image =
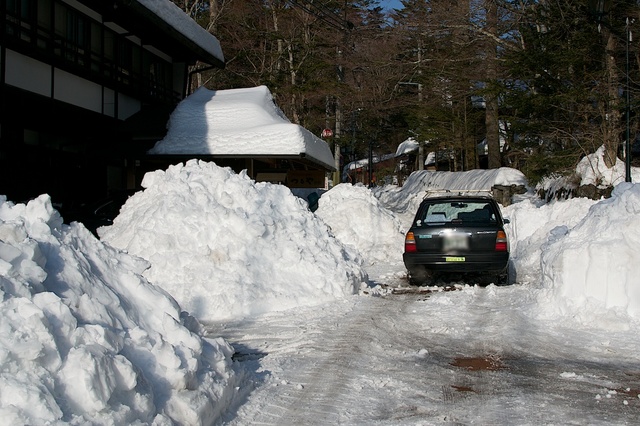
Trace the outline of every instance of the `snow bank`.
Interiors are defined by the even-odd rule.
[[[395,215],[381,205],[369,189],[363,186],[353,186],[349,184],[341,184],[334,187],[323,195],[319,201],[319,206],[316,213],[323,221],[329,225],[336,238],[346,245],[355,248],[369,264],[384,262],[402,261],[402,255],[405,230]]]
[[[640,209],[640,186],[624,182],[625,176],[624,164],[620,159],[612,169],[604,165],[602,146],[598,151],[583,158],[576,168],[576,180],[580,185],[615,186],[611,199],[596,201],[584,198],[574,198],[564,201],[555,201],[545,204],[541,200],[520,202],[506,208],[505,213],[512,219],[507,231],[510,236],[512,259],[518,273],[518,281],[540,288],[535,314],[555,318],[571,318],[587,326],[616,329],[630,327],[631,323],[640,319],[640,291],[636,280],[640,273],[640,255],[637,249],[640,244],[640,231],[636,228]],[[562,178],[545,180],[546,187],[563,182]],[[632,180],[640,179],[640,169],[632,168]]]
[[[517,281],[538,288],[538,299],[533,314],[553,318],[572,318],[585,326],[612,329],[628,328],[635,321],[640,320],[640,289],[637,284],[637,278],[640,274],[640,231],[637,226],[640,210],[640,185],[621,182],[615,187],[611,198],[596,201],[585,198],[574,198],[563,201],[555,201],[545,204],[539,200],[525,200],[503,209],[512,222],[506,227],[511,243],[511,258],[518,275]],[[609,182],[611,169],[606,169],[606,175],[579,176],[584,183]],[[590,173],[598,168],[586,172],[583,163],[577,167],[576,173]],[[603,156],[600,152],[591,156],[591,160]]]
[[[410,175],[403,187],[407,191],[414,193],[422,193],[431,190],[445,189],[450,190],[490,190],[495,185],[521,185],[526,186],[527,182],[523,173],[518,170],[506,167],[497,169],[485,170],[472,170],[464,172],[444,172],[422,171],[415,172]]]
[[[168,291],[186,309],[199,319],[210,320],[244,316],[305,305],[312,305],[357,293],[366,276],[362,269],[362,258],[331,236],[328,227],[307,209],[306,202],[293,195],[287,187],[265,183],[256,183],[246,176],[207,162],[192,160],[187,163],[145,175],[142,185],[145,189],[128,199],[112,226],[98,229],[102,239],[112,245],[148,260],[152,266],[143,273],[152,282]]]
[[[65,226],[45,194],[25,205],[7,202],[6,197],[0,196],[0,363],[0,417],[3,424],[171,424],[192,424],[213,422],[229,404],[235,393],[236,377],[231,367],[232,348],[222,339],[210,340],[202,338],[197,321],[181,311],[177,303],[165,292],[146,281],[140,274],[149,266],[146,261],[118,251],[102,243],[81,225]]]
[[[574,190],[580,186],[589,185],[593,185],[599,188],[613,187],[620,183],[625,182],[626,176],[625,162],[616,157],[616,162],[613,167],[609,168],[605,165],[604,157],[605,151],[602,145],[597,151],[582,158],[576,167],[575,173],[567,176],[557,175],[546,176],[537,186],[535,190],[542,190],[547,194],[568,194],[568,190]],[[640,182],[640,168],[635,167],[631,167],[631,177],[633,182]]]
[[[545,290],[541,295],[539,307],[543,312],[573,317],[584,323],[591,323],[595,317],[604,317],[597,314],[607,311],[619,314],[625,314],[636,320],[640,319],[640,288],[637,277],[640,276],[640,229],[638,225],[640,217],[640,185],[623,182],[616,186],[610,199],[599,201],[590,208],[587,215],[572,228],[568,226],[557,228],[547,244],[542,247],[542,282]]]
[[[550,240],[572,228],[584,218],[595,201],[585,198],[575,198],[568,201],[556,201],[546,204],[535,198],[527,198],[503,209],[503,215],[509,219],[510,223],[505,226],[510,241],[510,255],[511,261],[517,272],[517,281],[540,287],[542,271],[541,260],[542,253]]]

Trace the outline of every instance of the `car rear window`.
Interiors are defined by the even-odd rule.
[[[435,201],[426,204],[422,212],[422,216],[416,222],[416,226],[433,226],[442,225],[447,223],[478,224],[496,223],[496,218],[494,209],[490,202],[480,201]]]

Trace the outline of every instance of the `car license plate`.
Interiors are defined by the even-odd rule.
[[[450,233],[444,235],[443,249],[444,251],[457,250],[467,250],[469,247],[469,243],[467,234],[461,233]]]
[[[465,257],[445,257],[445,261],[448,262],[465,262]]]

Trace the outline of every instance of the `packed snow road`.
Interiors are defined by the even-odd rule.
[[[211,335],[224,337],[235,347],[238,367],[245,371],[249,394],[222,420],[225,425],[314,425],[499,424],[636,424],[640,416],[640,364],[635,353],[636,342],[619,341],[614,333],[598,334],[532,319],[522,312],[522,302],[529,290],[523,285],[481,287],[457,284],[449,292],[434,287],[411,291],[381,291],[377,294],[362,294],[340,302],[264,315],[250,320],[208,324]],[[402,284],[395,273],[386,277],[386,288]]]

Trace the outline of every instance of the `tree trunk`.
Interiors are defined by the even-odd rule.
[[[497,50],[494,38],[488,37],[486,41],[486,78],[487,90],[485,96],[485,114],[486,136],[488,155],[488,168],[493,169],[501,167],[500,139],[499,128],[499,121],[498,100],[495,91],[494,86],[497,79]],[[497,36],[497,7],[494,0],[487,0],[485,4],[487,17],[486,27],[487,33]]]
[[[607,29],[603,29],[603,35],[606,39],[606,60],[607,86],[607,92],[608,96],[607,109],[604,116],[603,135],[603,142],[605,150],[604,155],[604,163],[609,168],[616,164],[621,126],[620,100],[618,91],[619,83],[619,76],[616,64],[614,53],[617,47],[617,41],[614,35]]]
[[[284,41],[280,35],[278,17],[275,4],[271,1],[269,1],[269,5],[271,10],[273,25],[273,31],[277,38],[276,45],[277,43],[277,53],[275,69],[276,73],[280,72],[282,68],[281,63],[284,51]]]
[[[206,28],[208,32],[209,32],[215,35],[217,31],[217,26],[218,18],[220,13],[220,9],[217,0],[209,0],[209,22]]]

